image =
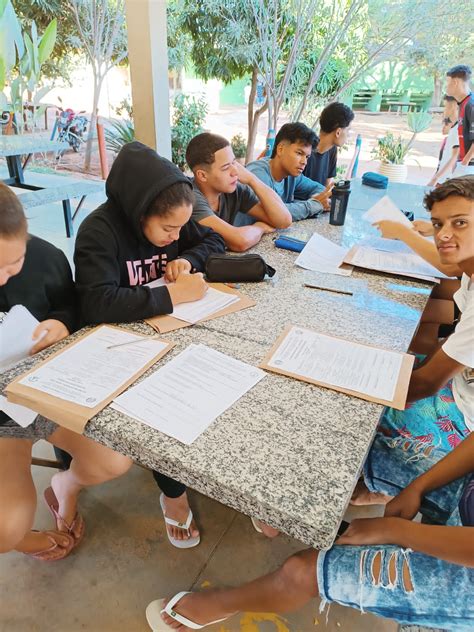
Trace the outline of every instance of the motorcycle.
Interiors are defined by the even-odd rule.
[[[59,112],[51,138],[53,140],[56,133],[58,133],[57,140],[68,143],[75,153],[79,152],[81,144],[86,141],[84,137],[87,131],[88,119],[84,114],[84,111],[76,112],[72,108],[63,109],[60,105],[58,108]],[[57,159],[64,153],[64,150],[58,152]]]

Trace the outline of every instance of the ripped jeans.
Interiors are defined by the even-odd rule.
[[[328,551],[322,551],[319,555],[317,565],[317,578],[322,608],[329,602],[335,602],[383,617],[396,620],[400,623],[424,626],[453,631],[472,632],[474,628],[474,602],[472,595],[474,584],[474,569],[448,563],[433,557],[394,546],[336,546]]]

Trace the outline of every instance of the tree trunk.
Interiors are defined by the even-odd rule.
[[[267,110],[268,106],[268,97],[267,99],[261,108],[257,109],[254,113],[252,120],[250,123],[248,133],[248,138],[246,156],[246,163],[251,161],[253,157],[254,150],[258,127],[259,120],[262,114]]]
[[[439,107],[441,102],[442,83],[438,72],[435,71],[433,76],[434,84],[434,90],[432,100],[432,107]]]
[[[93,104],[89,127],[89,131],[86,144],[84,168],[87,173],[90,169],[91,162],[93,141],[96,129],[96,125],[98,112],[98,106],[103,79],[104,78],[94,74]]]

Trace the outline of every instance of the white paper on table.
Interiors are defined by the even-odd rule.
[[[402,253],[413,253],[413,250],[406,244],[402,241],[394,239],[389,239],[381,237],[368,237],[360,241],[358,245],[372,248],[376,250],[380,250],[385,252]]]
[[[352,268],[342,268],[338,267],[343,263],[343,258],[347,255],[348,249],[340,246],[318,234],[314,233],[296,259],[294,264],[309,270],[347,276],[352,274]]]
[[[39,321],[31,314],[27,308],[22,305],[14,305],[4,317],[0,327],[0,370],[3,371],[19,361],[27,357],[31,350],[38,340],[33,340],[33,334],[39,323]]]
[[[269,366],[323,383],[365,394],[369,396],[387,401],[393,401],[404,355],[399,353],[375,348],[325,335],[298,327],[293,327],[268,362]]]
[[[428,280],[434,280],[437,278],[447,278],[446,276],[423,259],[414,253],[396,253],[386,252],[362,246],[357,248],[355,253],[351,260],[354,265],[370,269],[407,275]]]
[[[19,383],[85,407],[93,408],[107,398],[166,347],[166,343],[136,335],[126,331],[106,326],[102,326],[22,379]],[[143,342],[111,349],[106,347],[143,338]]]
[[[264,371],[203,345],[191,345],[150,376],[115,399],[112,407],[188,445],[192,443],[214,420],[233,404],[265,376]]]
[[[409,227],[412,228],[412,223],[388,196],[384,196],[362,215],[361,217],[372,224],[379,221],[386,220],[391,220]]]
[[[239,297],[234,294],[223,292],[211,287],[209,287],[203,298],[196,301],[189,302],[176,305],[170,315],[180,320],[194,324],[203,319],[217,312],[238,301]],[[148,287],[158,287],[168,285],[165,281],[163,277],[147,284]]]
[[[37,413],[26,407],[8,402],[8,401],[5,397],[0,395],[0,409],[8,415],[12,419],[18,424],[23,427],[27,427],[34,421],[37,416]]]

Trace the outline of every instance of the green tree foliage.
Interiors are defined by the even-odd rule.
[[[192,97],[188,95],[179,94],[175,98],[173,104],[173,110],[171,136],[172,148],[172,161],[183,170],[186,168],[186,161],[185,154],[187,146],[192,138],[203,131],[203,125],[207,111],[207,105],[205,99]]]

